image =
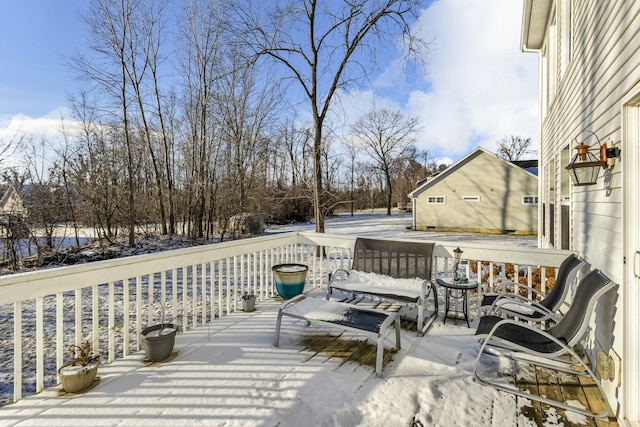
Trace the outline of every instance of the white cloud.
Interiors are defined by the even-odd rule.
[[[63,124],[62,118],[70,115],[68,110],[64,108],[58,108],[44,116],[35,118],[24,114],[16,114],[4,123],[0,123],[0,140],[7,141],[21,137],[38,139],[43,138],[47,139],[54,138],[60,138]]]
[[[512,0],[438,0],[422,13],[419,20],[421,36],[427,40],[435,39],[434,50],[428,59],[429,63],[425,77],[430,85],[431,91],[416,90],[411,93],[406,109],[408,113],[421,117],[424,128],[421,145],[437,154],[454,156],[459,158],[478,146],[483,146],[493,151],[497,140],[510,135],[537,138],[537,55],[521,53],[520,39],[522,4]]]
[[[0,159],[0,167],[18,167],[27,163],[27,156],[34,162],[34,146],[38,157],[35,161],[46,163],[56,157],[51,151],[61,147],[64,142],[63,127],[69,132],[77,130],[76,123],[67,118],[71,115],[68,109],[60,107],[41,117],[33,117],[23,114],[17,114],[9,119],[0,120],[0,148],[8,146],[10,147],[5,156]]]

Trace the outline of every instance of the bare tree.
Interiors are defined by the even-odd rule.
[[[119,207],[126,204],[126,196],[122,189],[126,187],[126,180],[122,178],[121,168],[125,157],[123,147],[114,140],[118,138],[120,131],[109,132],[109,126],[99,121],[97,116],[99,109],[86,93],[82,92],[78,95],[70,97],[70,101],[73,108],[73,115],[78,127],[73,133],[75,147],[67,153],[73,152],[72,158],[62,158],[69,175],[69,180],[78,192],[77,196],[81,201],[77,213],[80,220],[93,226],[96,230],[99,237],[111,241],[117,233],[117,228],[125,218],[119,217]]]
[[[186,185],[188,191],[186,203],[188,210],[189,234],[193,237],[204,237],[207,217],[211,223],[214,210],[212,203],[216,199],[217,185],[216,164],[219,160],[220,142],[216,130],[219,130],[219,117],[216,117],[215,91],[216,83],[222,73],[220,66],[224,52],[221,46],[224,33],[225,9],[211,2],[207,3],[194,0],[184,3],[184,18],[179,22],[178,59],[180,66],[180,74],[183,78],[182,89],[186,124],[188,128],[183,150]]]
[[[348,153],[349,159],[347,174],[347,177],[349,184],[350,213],[352,217],[354,216],[355,192],[355,184],[356,164],[357,150],[353,144],[345,144]]]
[[[403,156],[397,158],[394,167],[393,183],[394,187],[394,201],[400,203],[404,209],[408,208],[407,203],[409,200],[407,195],[416,188],[416,183],[428,176],[428,169],[418,160],[429,156],[427,151],[420,151],[414,147],[410,147]]]
[[[16,136],[16,137],[8,140],[0,139],[0,172],[4,169],[5,166],[4,161],[9,157],[15,152],[17,148],[21,146],[24,138],[24,136]]]
[[[532,140],[530,137],[526,138],[519,136],[512,136],[503,138],[497,142],[497,149],[496,154],[501,158],[510,162],[520,160],[523,156],[532,152],[531,148]]]
[[[392,170],[397,159],[403,157],[414,144],[414,135],[420,128],[419,118],[413,117],[405,117],[402,111],[386,109],[374,109],[357,120],[351,127],[351,131],[354,136],[354,143],[364,151],[373,161],[375,167],[384,175],[387,197],[387,215],[391,215],[393,195],[392,185],[393,179]]]
[[[316,232],[324,232],[325,215],[328,195],[324,193],[322,168],[324,143],[323,132],[326,119],[338,90],[361,84],[365,81],[368,71],[374,68],[376,46],[386,43],[398,36],[402,37],[404,47],[409,54],[418,56],[426,45],[412,34],[409,20],[423,4],[421,0],[336,0],[329,2],[314,0],[303,0],[282,5],[278,2],[264,2],[260,0],[257,12],[248,6],[236,8],[239,18],[238,33],[242,34],[247,44],[253,48],[257,58],[268,58],[281,66],[282,71],[302,93],[309,106],[313,124],[313,142],[314,212]]]
[[[279,89],[272,83],[261,79],[254,64],[246,64],[241,53],[232,51],[225,64],[227,70],[218,81],[218,88],[215,98],[220,110],[222,126],[220,130],[225,162],[224,169],[229,186],[226,188],[228,204],[226,211],[231,215],[254,211],[260,206],[256,198],[250,196],[256,194],[257,176],[271,140],[268,136],[271,131],[269,124],[275,121]]]
[[[135,179],[134,174],[136,167],[134,161],[134,153],[139,148],[133,146],[133,136],[132,121],[133,109],[132,102],[134,98],[131,92],[131,79],[142,78],[131,70],[138,67],[136,60],[141,49],[139,39],[135,36],[134,25],[140,12],[138,0],[93,0],[89,12],[83,18],[89,29],[91,40],[88,48],[93,55],[79,55],[72,59],[72,65],[80,74],[84,78],[96,85],[113,103],[115,129],[120,128],[127,155],[126,159],[128,204],[129,246],[135,246]]]

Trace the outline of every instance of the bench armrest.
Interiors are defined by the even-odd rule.
[[[350,271],[346,269],[342,268],[337,268],[330,272],[328,277],[329,279],[329,285],[335,280],[343,280],[349,276],[350,275]]]

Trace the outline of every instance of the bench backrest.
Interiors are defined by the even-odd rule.
[[[357,238],[354,250],[352,270],[378,273],[397,278],[412,278],[416,277],[428,280],[432,280],[433,251],[435,244],[427,242],[402,242],[377,239]]]

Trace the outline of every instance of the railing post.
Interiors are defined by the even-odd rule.
[[[43,297],[36,297],[36,321],[35,325],[36,331],[36,394],[42,391],[44,387],[44,320]]]
[[[172,293],[172,321],[177,328],[177,323],[176,319],[178,314],[178,309],[177,305],[178,303],[177,276],[177,268],[173,268],[171,271],[172,277],[171,275]]]
[[[115,329],[115,301],[114,282],[109,282],[108,285],[108,344],[107,342],[108,350],[108,362],[112,362],[115,358],[115,335],[114,337]]]
[[[22,369],[22,302],[17,300],[14,304],[14,362],[13,360],[14,368],[14,380],[13,385],[14,403],[22,398],[22,381],[23,383]]]
[[[140,351],[141,349],[140,333],[142,330],[141,324],[142,316],[142,297],[141,276],[137,275],[136,278],[136,313],[135,317],[136,325],[136,351]]]
[[[75,325],[75,342],[74,344],[78,345],[82,345],[82,289],[76,289],[74,293],[75,303],[75,317],[74,321]]]
[[[56,371],[63,365],[64,361],[64,338],[64,295],[61,291],[56,294]]]
[[[198,300],[198,291],[197,268],[197,264],[192,264],[191,268],[192,298],[192,327],[196,327],[198,324],[198,318],[197,320],[198,314],[197,306]]]
[[[100,321],[99,312],[99,287],[97,284],[92,286],[92,338],[91,340],[92,348],[100,350],[100,340],[99,319]]]
[[[130,313],[129,282],[129,278],[122,279],[123,293],[123,348],[123,356],[128,356],[130,348]]]

